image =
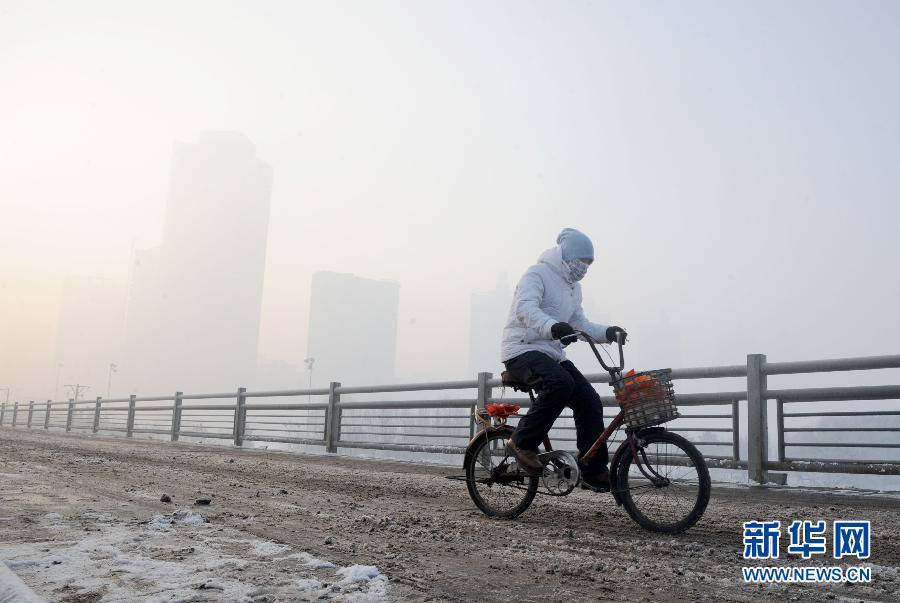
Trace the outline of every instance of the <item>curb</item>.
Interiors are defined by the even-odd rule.
[[[15,574],[10,570],[4,562],[0,561],[0,603],[44,603],[45,600],[41,598],[36,594]]]

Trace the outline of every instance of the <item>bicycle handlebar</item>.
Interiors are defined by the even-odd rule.
[[[619,362],[617,366],[610,366],[605,363],[596,346],[597,342],[587,333],[583,331],[576,331],[574,336],[580,336],[589,344],[600,365],[614,377],[616,373],[620,373],[624,368],[624,360],[623,343],[624,333],[620,331],[616,333],[616,341],[619,353]]]

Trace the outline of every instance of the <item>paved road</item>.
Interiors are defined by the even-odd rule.
[[[366,600],[463,601],[630,600],[753,601],[768,597],[801,601],[900,601],[900,499],[889,496],[837,495],[824,492],[716,486],[706,516],[688,533],[675,537],[642,532],[607,495],[579,492],[561,499],[542,497],[517,521],[489,520],[474,509],[462,483],[442,479],[455,469],[414,464],[97,437],[0,429],[0,554],[34,590],[53,601],[129,600]],[[874,581],[870,585],[746,586],[741,581],[743,520],[768,518],[789,522],[794,519],[870,519],[873,525],[872,558]],[[212,498],[210,506],[190,506],[199,496]],[[784,553],[786,537],[782,539],[782,564],[798,563]],[[175,504],[159,502],[162,492],[171,496]]]

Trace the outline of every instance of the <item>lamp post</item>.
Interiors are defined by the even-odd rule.
[[[313,365],[315,361],[315,357],[308,357],[304,359],[304,363],[307,365],[307,370],[309,374],[308,377],[308,386],[310,390],[312,387],[312,375]],[[308,394],[308,401],[311,401],[311,394]]]
[[[77,384],[67,384],[63,386],[72,389],[74,398],[73,401],[77,403],[80,393],[90,388],[90,386],[88,386]]]

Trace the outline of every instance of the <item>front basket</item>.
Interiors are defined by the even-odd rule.
[[[624,413],[624,421],[629,429],[639,429],[661,424],[679,418],[671,376],[671,368],[637,373],[630,373],[613,383],[616,393],[616,398]]]

